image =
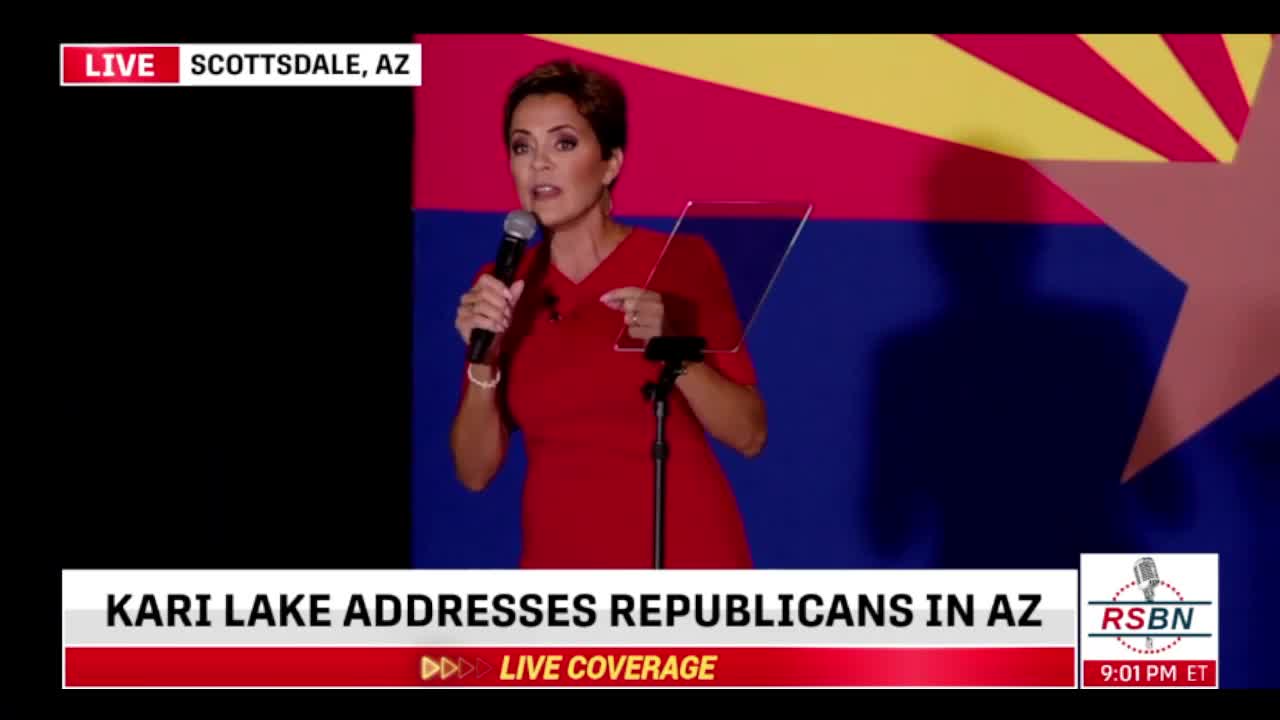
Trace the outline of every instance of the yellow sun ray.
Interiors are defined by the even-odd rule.
[[[1229,162],[1236,151],[1236,141],[1175,55],[1159,35],[1081,34],[1081,39],[1130,81],[1176,122],[1202,144],[1220,161]]]
[[[1266,34],[1224,34],[1228,49],[1248,101],[1252,105],[1267,57],[1273,41],[1271,36]]]
[[[933,35],[536,35],[541,39],[650,67],[886,125],[948,141],[968,144],[980,136],[983,149],[1024,158],[1049,159],[1161,161],[1157,153]]]

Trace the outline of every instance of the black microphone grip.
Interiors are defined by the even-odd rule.
[[[524,242],[520,239],[509,235],[504,237],[499,247],[496,263],[492,274],[506,287],[510,287],[514,281],[515,276],[524,247]],[[495,334],[489,330],[481,328],[473,328],[470,337],[469,361],[473,363],[483,363],[495,338]]]
[[[512,284],[527,242],[533,237],[537,226],[537,221],[534,215],[526,211],[517,210],[508,214],[504,221],[503,236],[498,248],[493,274],[508,289]],[[470,335],[469,360],[473,363],[483,363],[495,338],[495,334],[489,330],[474,327]]]

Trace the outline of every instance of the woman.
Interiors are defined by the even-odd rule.
[[[524,493],[522,567],[595,568],[652,568],[654,416],[641,387],[657,377],[657,366],[638,352],[616,352],[614,342],[624,335],[642,344],[653,337],[697,328],[718,333],[737,333],[728,285],[711,250],[703,242],[676,242],[662,259],[663,282],[650,282],[650,272],[668,244],[666,235],[618,223],[611,215],[611,192],[622,171],[627,132],[625,97],[613,79],[565,61],[543,65],[516,82],[506,102],[504,132],[513,180],[522,206],[538,218],[544,239],[525,255],[510,289],[482,269],[458,306],[455,327],[465,344],[476,327],[497,334],[486,361],[466,366],[464,388],[450,438],[460,482],[475,492],[485,488],[503,463],[513,431],[524,432],[528,462]],[[706,437],[707,433],[749,458],[762,452],[766,435],[765,411],[749,356],[744,351],[707,355],[706,362],[690,364],[676,382],[667,422],[669,454],[667,469],[666,568],[743,568],[752,562],[734,496]]]

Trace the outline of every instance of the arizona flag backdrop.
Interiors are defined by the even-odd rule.
[[[452,326],[457,297],[493,253],[504,214],[517,205],[501,138],[502,103],[514,78],[549,58],[573,58],[614,74],[629,93],[631,140],[614,207],[629,222],[669,230],[689,199],[755,199],[813,201],[813,214],[752,330],[751,341],[770,415],[770,442],[763,456],[748,462],[719,447],[745,519],[756,566],[770,568],[1076,568],[1082,552],[1220,552],[1222,687],[1274,684],[1278,630],[1270,609],[1280,585],[1273,568],[1280,537],[1280,173],[1280,67],[1269,35],[1123,36],[443,36],[425,35],[422,86],[416,91],[415,196],[416,225],[414,562],[419,567],[510,567],[518,558],[523,453],[519,441],[490,491],[471,495],[456,482],[448,451],[448,430],[458,395],[462,346]]]

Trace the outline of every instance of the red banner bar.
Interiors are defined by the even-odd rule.
[[[1083,683],[1084,687],[1168,687],[1177,686],[1216,687],[1216,661],[1084,661]]]
[[[890,687],[1075,687],[1075,649],[1068,647],[997,648],[581,648],[486,648],[176,647],[74,647],[65,649],[65,681],[67,686],[272,686],[276,687],[429,686],[833,686]]]
[[[173,46],[151,46],[75,47],[63,47],[63,81],[67,83],[99,83],[106,84],[129,83],[179,83],[181,74],[180,48]]]

